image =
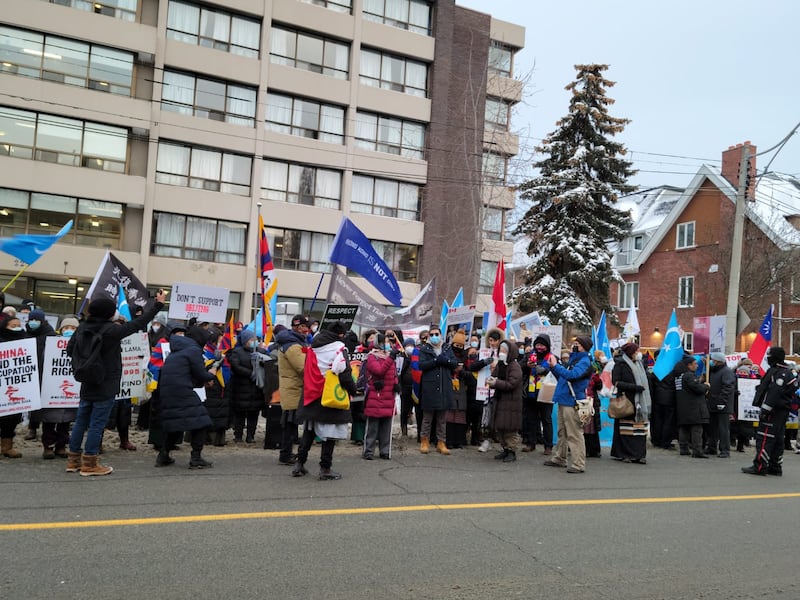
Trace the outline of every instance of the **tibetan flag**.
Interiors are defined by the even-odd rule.
[[[670,373],[678,362],[682,359],[684,351],[682,346],[681,331],[678,325],[676,313],[673,309],[667,330],[660,351],[653,368],[653,373],[660,381]]]
[[[766,357],[771,341],[772,333],[772,323],[773,305],[771,305],[760,327],[757,335],[748,353],[748,358],[752,361],[754,365],[758,365],[760,375],[763,376],[765,372],[769,367]]]
[[[129,307],[126,295],[124,288],[120,284],[118,293],[117,304],[117,310],[122,318],[123,317],[128,321],[132,321],[132,316]]]
[[[260,276],[262,300],[262,307],[270,307],[272,298],[275,296],[277,289],[277,280],[262,217],[259,214],[259,230],[260,234],[259,251]],[[272,336],[272,321],[269,309],[263,311],[262,325],[261,330],[262,334],[261,336],[265,344],[269,343]]]
[[[504,262],[502,256],[498,263],[496,272],[494,285],[491,297],[492,301],[492,309],[489,313],[489,317],[488,328],[496,327],[505,331],[506,325],[506,316],[508,312],[505,302],[506,293],[505,292],[505,271]]]
[[[59,240],[70,231],[73,224],[73,220],[69,220],[56,234],[17,234],[10,238],[0,238],[0,251],[4,252],[29,265],[33,264]]]
[[[215,362],[220,361],[216,376],[220,385],[224,388],[229,381],[232,373],[230,364],[222,349],[222,344],[216,345],[210,341],[204,346],[203,353],[204,362],[206,369],[210,368]],[[222,356],[218,359],[217,350],[222,351]]]
[[[223,333],[223,335],[219,343],[219,348],[223,354],[235,346],[236,337],[234,333],[234,321],[232,315]]]

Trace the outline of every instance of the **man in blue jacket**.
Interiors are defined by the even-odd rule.
[[[585,399],[585,394],[591,372],[591,360],[588,353],[592,346],[591,338],[584,336],[576,336],[567,366],[563,366],[553,354],[549,359],[550,370],[558,380],[553,399],[558,408],[558,439],[554,454],[550,460],[545,461],[545,465],[555,467],[567,467],[567,473],[584,473],[586,454],[582,426],[577,409],[577,400]],[[571,456],[571,467],[567,463],[568,449]]]

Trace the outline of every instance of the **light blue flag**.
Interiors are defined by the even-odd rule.
[[[450,305],[451,308],[458,308],[464,306],[463,291],[463,286],[457,293],[454,300]]]
[[[681,337],[676,315],[674,308],[667,329],[660,351],[653,368],[653,373],[660,381],[670,373],[678,362],[682,359],[684,352],[682,346]]]
[[[130,311],[126,293],[124,288],[119,284],[119,290],[117,300],[117,310],[121,316],[125,318],[128,322],[132,320],[132,316]]]
[[[0,251],[4,252],[12,256],[29,265],[33,264],[37,260],[71,229],[74,221],[70,220],[55,234],[17,234],[10,238],[0,238]]]
[[[447,318],[449,311],[449,307],[447,301],[443,300],[440,319],[440,331],[444,334],[447,330]]]
[[[506,326],[505,330],[507,334],[510,334],[511,330],[511,322],[512,312],[508,311],[505,318]]]
[[[593,336],[594,348],[603,352],[607,358],[611,358],[610,341],[608,337],[606,321],[607,321],[605,311],[603,311],[599,321],[597,327],[593,332]]]

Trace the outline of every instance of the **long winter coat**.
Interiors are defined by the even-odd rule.
[[[204,404],[209,416],[212,421],[212,429],[215,430],[227,429],[230,422],[230,408],[228,387],[222,385],[216,376],[211,385],[206,388],[206,400]],[[205,356],[214,355],[217,348],[212,344],[207,344],[206,348],[208,352]]]
[[[498,362],[493,371],[493,375],[498,378],[492,386],[494,390],[493,399],[494,406],[493,413],[494,417],[493,424],[495,430],[502,431],[515,431],[522,428],[522,404],[523,388],[522,369],[518,361],[510,358],[508,364]],[[518,351],[515,343],[508,340],[504,342],[509,345],[508,356],[517,356]]]
[[[367,374],[364,415],[377,418],[392,417],[394,413],[395,403],[395,394],[394,389],[398,382],[396,364],[389,354],[383,357],[371,352],[366,359]],[[382,386],[380,390],[376,389],[375,381],[382,381]]]
[[[228,354],[232,374],[230,382],[231,388],[230,403],[233,410],[242,412],[249,411],[259,411],[264,407],[265,403],[263,392],[257,386],[252,378],[253,372],[253,365],[251,357],[254,350],[249,350],[242,344],[237,344]]]
[[[636,400],[635,399],[638,385],[636,382],[635,377],[631,368],[621,357],[615,360],[612,375],[612,382],[619,392],[623,393],[635,407]],[[632,417],[624,417],[629,420]]]
[[[213,425],[205,407],[193,388],[202,387],[208,381],[212,380],[216,377],[205,369],[201,346],[191,338],[180,336],[172,336],[170,340],[170,353],[165,361],[160,373],[159,384],[161,403],[161,422],[163,430],[169,432],[188,431],[209,428]]]
[[[449,348],[444,348],[438,357],[429,342],[419,345],[419,367],[421,372],[420,393],[420,407],[425,411],[448,410],[452,408],[452,374],[458,365],[458,361]]]
[[[15,341],[23,339],[27,337],[25,331],[15,332],[6,328],[6,324],[10,320],[8,316],[6,315],[0,317],[0,342]],[[0,423],[4,428],[14,426],[23,421],[23,413],[16,413],[10,415],[0,416]]]
[[[129,322],[122,324],[115,324],[108,320],[90,316],[82,323],[70,339],[67,348],[67,355],[72,356],[75,344],[80,335],[82,328],[101,333],[103,338],[102,349],[102,360],[105,375],[101,383],[83,382],[80,389],[80,399],[91,402],[109,400],[115,398],[119,390],[122,371],[121,354],[121,340],[135,332],[146,329],[147,324],[164,307],[162,303],[156,301],[151,308],[138,317]]]
[[[721,365],[712,365],[709,371],[709,379],[710,387],[708,397],[708,404],[709,412],[714,413],[733,414],[734,395],[737,389],[736,382],[736,377],[733,371],[726,365]]]
[[[302,335],[291,330],[282,330],[276,334],[275,340],[279,347],[278,356],[278,371],[280,382],[280,401],[282,410],[297,410],[302,396],[303,386],[303,378],[305,355],[301,350],[306,344]]]
[[[693,373],[688,370],[675,380],[676,389],[677,421],[678,426],[686,426],[704,424],[709,423],[709,413],[706,398],[707,386]]]
[[[297,412],[297,418],[301,421],[307,420],[327,424],[346,424],[352,421],[352,411],[321,406],[321,397],[311,399],[303,398]],[[350,366],[349,356],[346,348],[339,337],[328,330],[321,330],[314,338],[311,345],[314,349],[321,348],[330,344],[340,344],[340,350],[343,354],[347,366],[343,372],[339,374],[339,381],[342,387],[351,397],[356,394],[356,387]],[[326,372],[321,370],[323,377]]]

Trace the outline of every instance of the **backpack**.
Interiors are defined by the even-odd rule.
[[[83,383],[96,384],[102,383],[105,378],[105,371],[103,357],[103,333],[106,329],[105,325],[96,331],[82,327],[75,331],[71,355],[73,375],[76,381]]]

